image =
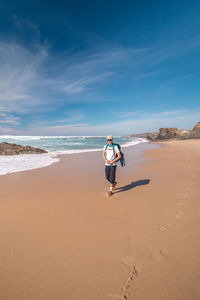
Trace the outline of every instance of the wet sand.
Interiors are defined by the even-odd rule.
[[[187,141],[170,141],[163,143],[161,147],[146,151],[142,160],[137,153],[136,146],[124,149],[128,160],[127,168],[118,167],[118,185],[114,195],[108,199],[106,192],[108,187],[104,178],[104,168],[100,152],[87,153],[62,156],[60,162],[45,168],[0,176],[1,197],[0,204],[0,238],[1,242],[0,259],[0,300],[120,300],[124,299],[147,300],[196,300],[200,299],[200,187],[199,183],[200,140],[189,140]],[[136,164],[139,158],[141,164]]]

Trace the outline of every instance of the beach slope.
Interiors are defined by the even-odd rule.
[[[143,300],[196,300],[200,299],[200,200],[199,170],[200,160],[200,140],[186,140],[184,141],[169,141],[162,143],[163,147],[146,151],[140,165],[135,168],[135,146],[127,148],[128,168],[118,168],[118,185],[113,196],[108,198],[106,193],[107,187],[104,176],[104,167],[100,152],[61,156],[60,162],[44,168],[0,176],[1,197],[0,204],[0,238],[1,242],[0,261],[0,299],[9,300],[118,300],[126,299]]]

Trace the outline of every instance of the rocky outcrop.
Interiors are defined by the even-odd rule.
[[[156,139],[163,140],[174,139],[178,137],[179,136],[179,132],[177,128],[160,128],[159,131],[159,133]]]
[[[188,129],[183,129],[179,130],[176,128],[160,128],[159,133],[156,139],[157,140],[161,140],[178,139],[187,139],[196,138],[200,138],[200,122],[197,123],[197,124],[192,130]]]
[[[193,128],[190,133],[190,137],[193,138],[200,138],[200,122],[198,122]]]
[[[190,138],[190,134],[191,130],[189,129],[181,129],[180,131],[179,129],[178,138],[182,139],[186,139]]]
[[[4,142],[0,143],[0,155],[10,155],[27,154],[36,154],[47,153],[47,151],[39,148],[35,148],[30,146],[21,146],[21,145]]]
[[[178,130],[177,128],[161,128],[159,129],[159,133],[155,132],[151,133],[135,134],[134,134],[129,137],[136,137],[145,138],[149,140],[150,141],[162,141],[174,139],[185,139],[200,138],[200,122],[199,122],[193,127],[192,131],[191,129],[182,129]]]

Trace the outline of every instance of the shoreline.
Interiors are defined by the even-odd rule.
[[[89,153],[102,151],[102,149],[76,149],[72,150],[65,150],[69,152],[67,153],[59,153],[60,151],[49,152],[45,154],[31,154],[9,155],[11,156],[4,155],[0,156],[0,176],[14,173],[19,172],[30,171],[36,169],[47,167],[55,163],[58,163],[60,159],[61,160],[63,156],[67,155],[82,154],[86,153],[85,154]],[[133,141],[131,142],[127,142],[126,144],[122,145],[122,149],[136,146],[145,143],[150,143],[147,141],[141,142],[137,141]]]
[[[36,300],[52,299],[89,300],[119,300],[123,299],[146,300],[146,294],[149,300],[177,300],[200,299],[199,279],[200,273],[199,269],[200,263],[199,257],[200,245],[198,237],[200,225],[199,210],[199,182],[200,142],[196,141],[174,141],[164,142],[161,147],[143,152],[142,163],[135,165],[137,158],[132,147],[127,148],[128,168],[118,168],[118,186],[111,198],[106,197],[107,186],[104,176],[104,163],[97,153],[73,155],[70,160],[66,156],[57,164],[44,168],[9,174],[0,177],[1,190],[0,213],[0,236],[2,243],[0,255],[0,298],[7,300],[19,300],[23,299]]]

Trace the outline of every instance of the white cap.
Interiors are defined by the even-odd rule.
[[[112,135],[108,135],[107,137],[107,141],[109,139],[113,140],[113,136]]]

